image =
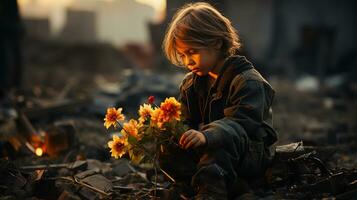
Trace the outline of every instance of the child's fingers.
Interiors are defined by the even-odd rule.
[[[196,146],[199,141],[199,138],[195,137],[191,138],[190,140],[186,140],[189,141],[185,144],[184,148],[187,149],[191,147],[192,147]]]
[[[189,133],[183,142],[183,144],[186,144],[192,140],[196,137],[196,133],[193,131]]]
[[[195,148],[204,144],[205,142],[205,141],[204,137],[202,133],[193,129],[191,129],[187,131],[181,136],[179,143],[180,144],[182,148],[186,149],[191,148]]]
[[[187,132],[183,133],[179,141],[179,144],[182,145],[183,145],[183,141],[185,140],[187,136],[189,131],[185,131]]]
[[[180,139],[179,143],[181,144],[179,145],[184,145],[186,142],[188,136],[191,135],[192,131],[192,129],[189,130],[184,133],[183,134]]]
[[[180,138],[179,143],[181,146],[183,142],[187,136],[185,135],[187,135],[187,131],[183,133]]]

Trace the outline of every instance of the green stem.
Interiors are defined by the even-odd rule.
[[[174,183],[176,183],[175,179],[173,178],[165,171],[158,165],[157,164],[158,169],[166,176]]]
[[[154,146],[156,146],[155,153],[156,151],[154,158],[154,162],[155,178],[155,196],[156,198],[156,193],[157,177],[157,168],[166,176],[174,183],[176,182],[174,178],[173,178],[157,164],[157,145]],[[127,135],[129,135],[127,131],[124,128],[119,122],[120,121],[117,121],[118,125],[124,130]],[[139,148],[143,148],[145,151],[144,153],[148,152],[148,151],[144,146],[140,145]],[[159,143],[157,142],[157,138],[155,138],[155,144]],[[151,157],[153,157],[149,154],[145,154],[147,155]],[[167,141],[171,140],[169,139],[171,138],[167,139]],[[175,144],[177,145],[176,142]],[[134,144],[133,146],[135,146]]]
[[[157,193],[157,169],[156,165],[157,159],[157,147],[156,145],[154,160],[153,159],[154,164],[155,176],[155,184],[154,189],[155,189],[154,191],[154,195],[156,199]]]

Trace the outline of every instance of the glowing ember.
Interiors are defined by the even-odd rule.
[[[35,152],[37,156],[42,156],[43,152],[42,148],[36,148]]]

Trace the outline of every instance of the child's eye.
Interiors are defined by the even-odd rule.
[[[197,51],[195,49],[191,49],[187,52],[190,54],[195,54]]]
[[[179,58],[181,59],[185,56],[183,54],[178,53]]]

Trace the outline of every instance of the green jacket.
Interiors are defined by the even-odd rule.
[[[201,77],[191,72],[186,75],[180,86],[180,95],[179,99],[182,105],[182,111],[190,127],[203,132],[207,140],[207,148],[214,149],[223,147],[229,150],[233,150],[238,148],[240,131],[244,130],[251,140],[264,142],[267,148],[277,141],[277,134],[272,127],[272,116],[271,107],[275,93],[270,84],[268,83],[245,57],[236,55],[227,59],[217,79],[211,89],[207,85],[207,77]]]

